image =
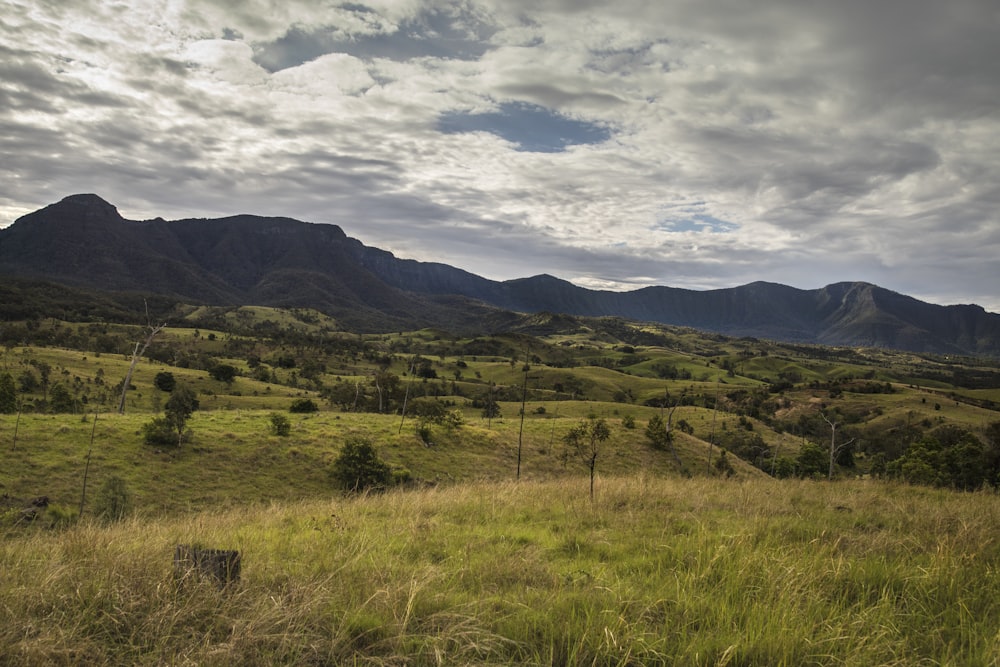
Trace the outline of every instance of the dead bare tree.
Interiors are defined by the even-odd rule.
[[[124,414],[127,391],[130,386],[135,367],[156,335],[166,327],[166,323],[154,327],[150,322],[148,310],[148,305],[146,305],[147,327],[149,332],[146,337],[144,343],[136,342],[131,361],[130,366],[124,381],[118,411],[119,414]]]
[[[829,463],[828,480],[832,480],[834,470],[836,454],[854,442],[855,438],[839,445],[836,444],[836,431],[840,423],[832,420],[825,415],[821,413],[821,417],[831,427],[831,438],[829,456]]]

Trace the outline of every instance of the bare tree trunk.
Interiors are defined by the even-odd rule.
[[[18,411],[15,423],[12,446],[12,450],[13,452],[16,448],[17,439],[19,423],[23,407],[21,402],[22,401],[18,400]]]
[[[842,444],[838,447],[836,444],[836,430],[840,422],[835,422],[827,418],[826,415],[821,414],[821,416],[831,428],[831,437],[829,457],[829,463],[828,480],[832,480],[834,470],[836,453],[840,450],[854,442],[855,438],[853,438],[847,442]]]
[[[719,385],[719,381],[717,377],[716,389],[713,409],[711,433],[709,440],[708,471],[710,474],[713,452],[713,446],[715,434],[716,417],[718,405]]]
[[[166,322],[156,327],[150,327],[150,332],[140,350],[140,343],[137,341],[132,357],[131,363],[129,369],[125,378],[118,410],[118,414],[124,414],[127,391],[131,383],[131,379],[135,368],[139,360],[143,355],[155,336],[166,326]]]
[[[79,511],[78,514],[78,520],[82,518],[84,510],[90,462],[96,430],[96,426],[98,418],[98,413],[95,413],[94,421],[91,434],[90,445],[88,450],[83,480],[82,491]]]
[[[518,481],[520,477],[522,453],[523,433],[526,405],[526,395],[528,376],[528,356],[531,348],[527,348],[525,354],[525,358],[524,377],[522,391],[522,397],[519,432],[518,442],[517,459],[516,478]]]
[[[410,375],[404,396],[401,412],[401,418],[398,433],[401,433],[405,418],[407,403],[411,385],[412,385],[415,361],[416,356],[415,355],[411,361],[411,365],[409,371]]]

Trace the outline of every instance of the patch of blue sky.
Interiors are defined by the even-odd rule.
[[[344,53],[366,61],[382,58],[400,62],[425,57],[446,59],[473,60],[480,57],[492,48],[487,40],[498,30],[464,11],[451,12],[432,9],[421,12],[412,19],[403,22],[392,32],[374,31],[368,34],[346,34],[336,26],[292,27],[282,36],[272,41],[253,44],[254,61],[271,72],[297,66],[329,53]],[[362,4],[348,3],[339,6],[375,26],[379,25],[376,11]]]
[[[722,220],[706,214],[697,214],[690,217],[676,219],[660,220],[654,226],[656,230],[675,233],[686,232],[723,234],[732,232],[740,228],[738,224]]]
[[[488,132],[515,144],[518,151],[555,153],[565,151],[569,146],[598,144],[608,140],[611,135],[610,129],[602,124],[572,119],[541,106],[519,102],[501,103],[498,110],[484,113],[446,112],[439,117],[437,125],[439,131],[446,134],[469,132]]]

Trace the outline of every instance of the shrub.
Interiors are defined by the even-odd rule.
[[[179,438],[173,422],[165,417],[157,417],[143,425],[141,429],[145,443],[151,445],[175,446],[189,439],[189,431],[185,433]]]
[[[164,371],[162,372],[158,372],[154,378],[153,384],[158,389],[164,392],[169,393],[173,391],[176,385],[176,379],[172,373]]]
[[[218,381],[226,383],[227,385],[233,382],[238,373],[238,369],[232,365],[226,364],[217,364],[209,369],[209,373],[212,378]]]
[[[284,437],[290,435],[291,425],[290,421],[287,416],[279,413],[272,413],[270,416],[270,431],[272,435],[280,436]]]
[[[356,492],[368,490],[383,490],[392,482],[392,472],[390,466],[380,459],[375,448],[370,441],[362,438],[352,438],[345,443],[338,457],[334,460],[331,473],[333,477],[340,487],[347,491]]]
[[[319,408],[315,402],[310,399],[301,398],[293,401],[289,409],[290,412],[295,413],[312,413],[317,412]]]

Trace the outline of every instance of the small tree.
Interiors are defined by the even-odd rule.
[[[176,385],[176,380],[173,374],[170,372],[162,371],[164,372],[158,372],[154,378],[153,384],[158,389],[166,393],[172,392]]]
[[[673,439],[672,429],[669,428],[660,415],[655,415],[649,419],[645,432],[646,437],[649,443],[653,448],[661,450],[668,450],[671,448]]]
[[[193,390],[186,385],[178,383],[164,407],[164,416],[153,420],[142,427],[146,444],[175,444],[179,446],[183,440],[187,421],[193,412],[198,409],[199,403]]]
[[[209,373],[212,378],[230,385],[235,379],[238,373],[238,369],[232,365],[226,364],[217,364],[210,369]]]
[[[270,416],[270,432],[274,435],[283,437],[290,435],[291,423],[286,415],[279,413],[272,413]]]
[[[392,482],[392,474],[390,466],[380,459],[375,448],[370,441],[362,438],[352,438],[345,443],[340,453],[333,463],[332,472],[333,477],[341,488],[350,492],[356,492],[370,490],[383,490]]]
[[[587,465],[590,475],[590,500],[594,500],[594,481],[597,461],[602,443],[610,437],[610,430],[604,418],[597,418],[592,416],[571,429],[563,439],[567,448],[566,456],[577,456]]]
[[[54,413],[71,413],[76,412],[77,406],[77,402],[75,398],[68,388],[62,382],[57,382],[52,385],[49,395],[49,410]]]
[[[11,414],[17,412],[17,394],[16,385],[12,376],[8,373],[3,373],[0,377],[0,413],[7,414]]]

